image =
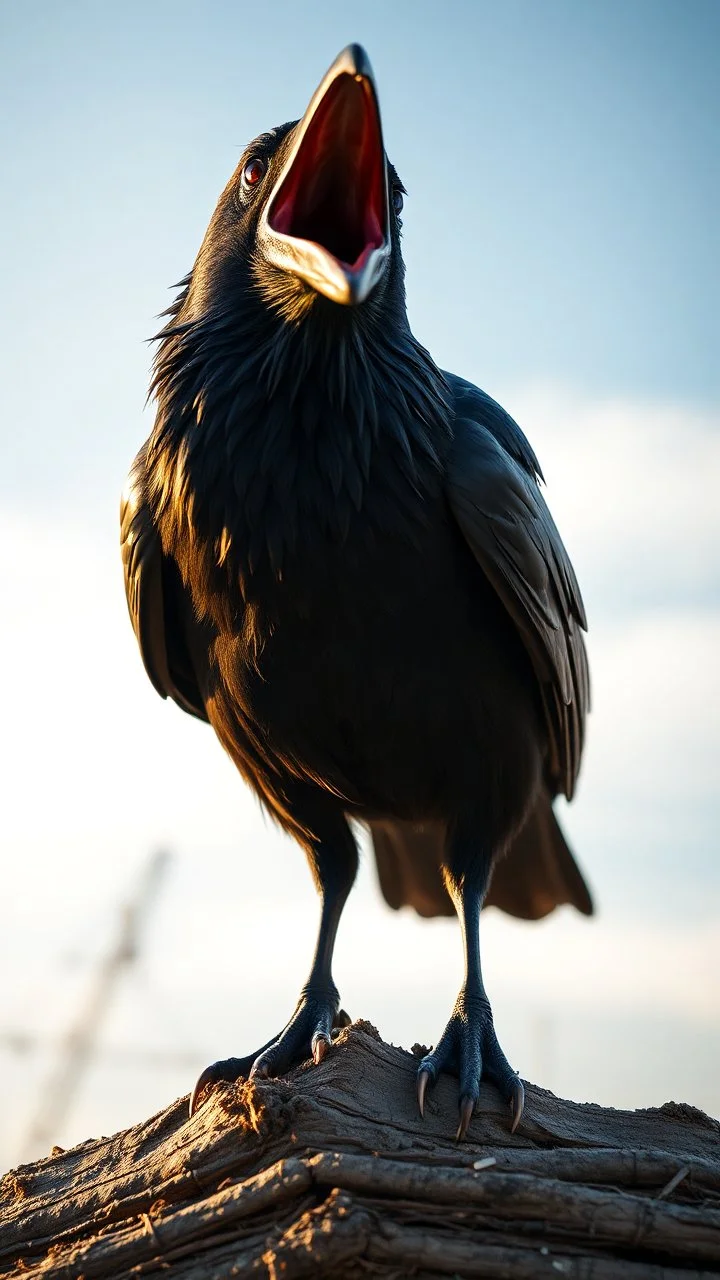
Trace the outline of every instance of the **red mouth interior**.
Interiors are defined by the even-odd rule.
[[[372,250],[384,245],[385,201],[384,159],[377,108],[371,86],[367,80],[343,73],[332,82],[312,116],[292,165],[273,201],[269,214],[269,226],[280,233],[318,243],[350,270],[357,270],[363,265]]]

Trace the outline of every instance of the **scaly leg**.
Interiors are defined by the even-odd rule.
[[[333,953],[340,917],[356,875],[358,863],[357,847],[344,815],[333,813],[324,817],[322,836],[317,836],[307,848],[308,858],[321,899],[321,917],[318,938],[309,977],[303,987],[294,1013],[279,1036],[244,1058],[231,1058],[216,1062],[202,1072],[191,1095],[190,1116],[195,1112],[204,1089],[215,1083],[257,1076],[277,1076],[288,1070],[291,1066],[312,1056],[316,1064],[322,1060],[330,1044],[333,1027],[347,1025],[347,1016],[339,1008],[339,994],[333,980],[331,970]]]
[[[480,1080],[484,1077],[494,1083],[510,1106],[512,1120],[510,1132],[515,1132],[523,1112],[524,1090],[520,1078],[510,1066],[499,1044],[493,1025],[492,1009],[484,987],[480,963],[479,924],[482,902],[489,883],[490,861],[473,857],[471,839],[456,831],[449,838],[449,865],[444,868],[445,881],[458,915],[463,939],[465,962],[465,978],[450,1019],[437,1045],[420,1062],[417,1081],[419,1107],[422,1115],[428,1082],[434,1083],[440,1070],[448,1070],[460,1077],[460,1118],[457,1134],[458,1141],[465,1137],[478,1099]]]

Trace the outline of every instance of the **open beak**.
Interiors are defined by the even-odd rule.
[[[292,148],[266,204],[258,230],[264,255],[275,265],[298,276],[334,302],[349,305],[363,302],[381,277],[390,252],[387,173],[378,102],[370,63],[361,45],[349,45],[333,63],[315,93],[295,133]]]

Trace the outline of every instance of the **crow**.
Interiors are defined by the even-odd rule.
[[[522,918],[540,918],[562,902],[591,914],[591,898],[552,811],[556,795],[572,796],[580,762],[589,696],[584,610],[574,572],[539,488],[539,462],[516,422],[482,390],[437,367],[408,327],[400,237],[404,187],[385,154],[376,87],[367,54],[354,43],[333,62],[301,119],[263,134],[250,144],[220,198],[191,273],[184,279],[159,337],[150,392],[157,406],[153,430],[134,461],[121,504],[121,538],[129,612],[147,672],[157,691],[210,726],[268,812],[304,849],[321,900],[316,952],[294,1013],[280,1034],[253,1054],[216,1063],[204,1070],[191,1096],[191,1113],[214,1081],[281,1074],[310,1055],[320,1063],[344,1018],[331,971],[335,934],[359,864],[354,823],[370,827],[383,895],[394,909],[408,904],[423,916],[458,914],[466,977],[440,1041],[419,1063],[417,1089],[421,1113],[428,1085],[444,1070],[459,1077],[459,1139],[466,1135],[484,1077],[501,1090],[515,1130],[524,1107],[524,1086],[500,1047],[480,965],[480,907],[491,904]]]

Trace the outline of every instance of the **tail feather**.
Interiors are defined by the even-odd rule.
[[[549,794],[544,791],[525,824],[495,867],[485,902],[519,918],[531,920],[542,918],[559,905],[569,903],[587,916],[593,913],[593,904],[589,891],[555,816]],[[424,917],[454,915],[454,909],[444,884],[440,868],[444,858],[445,828],[439,823],[416,824],[396,821],[370,823],[381,890],[388,904],[396,909],[408,904]]]
[[[416,824],[398,821],[370,823],[381,890],[388,904],[396,910],[406,905],[413,907],[421,917],[454,916],[455,912],[452,902],[445,888],[440,869],[444,851],[445,829],[440,823]]]

